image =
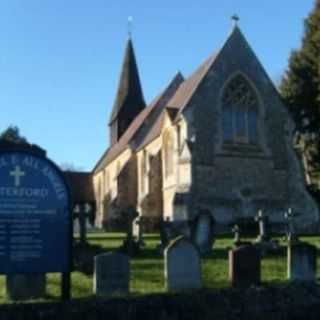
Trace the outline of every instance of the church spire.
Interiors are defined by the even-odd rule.
[[[126,47],[118,89],[112,111],[109,123],[111,139],[110,140],[112,145],[118,141],[121,136],[126,130],[135,117],[139,114],[141,110],[145,108],[145,103],[142,90],[135,56],[131,36],[129,36]]]

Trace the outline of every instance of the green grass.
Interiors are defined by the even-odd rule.
[[[130,291],[132,295],[139,295],[149,293],[154,293],[165,292],[164,275],[164,265],[163,258],[157,251],[157,246],[160,242],[158,234],[149,234],[144,237],[146,245],[138,256],[131,260],[131,268]],[[205,288],[224,288],[230,286],[228,279],[228,250],[232,245],[232,237],[218,237],[215,242],[213,250],[209,256],[202,259],[202,271],[203,283]],[[265,285],[286,283],[286,255],[285,250],[279,254],[268,255],[262,259],[262,281]],[[88,235],[89,243],[95,248],[99,248],[100,252],[112,251],[120,246],[125,236],[124,234],[116,233],[96,233]],[[84,271],[79,268],[72,273],[72,298],[82,298],[92,296],[92,274]],[[47,300],[54,300],[60,297],[60,274],[49,274],[47,284]],[[0,279],[0,285],[2,289],[0,292],[0,302],[8,302],[5,293],[5,278],[3,275]],[[302,237],[303,240],[320,247],[320,237]],[[279,237],[280,245],[285,245]]]

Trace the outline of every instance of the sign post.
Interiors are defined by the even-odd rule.
[[[72,232],[71,199],[69,189],[59,168],[51,161],[42,155],[15,148],[16,149],[0,151],[0,273],[8,275],[56,272],[62,273],[62,299],[70,299],[70,275],[72,264]]]

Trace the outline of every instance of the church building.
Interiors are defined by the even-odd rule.
[[[236,24],[222,47],[203,62],[190,76],[185,78],[181,73],[176,74],[164,89],[148,106],[145,102],[132,40],[128,38],[118,89],[109,122],[110,145],[95,166],[92,176],[96,203],[96,224],[113,230],[124,224],[128,207],[137,210],[150,230],[156,228],[161,220],[178,221],[193,221],[201,210],[209,211],[220,231],[230,230],[230,225],[242,219],[252,219],[261,209],[273,224],[283,224],[285,212],[290,208],[296,213],[299,229],[305,231],[317,230],[319,218],[317,205],[306,189],[304,172],[292,146],[293,122],[275,87],[239,28]]]

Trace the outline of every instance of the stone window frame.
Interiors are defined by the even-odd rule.
[[[219,133],[219,137],[217,141],[217,153],[223,153],[227,150],[232,151],[233,148],[241,149],[241,147],[245,148],[249,148],[257,151],[262,152],[266,155],[270,155],[270,152],[266,145],[266,139],[264,122],[265,116],[265,106],[262,99],[258,89],[249,76],[242,72],[238,70],[232,73],[224,82],[220,90],[218,99],[219,103],[218,102],[219,124],[218,129]],[[225,90],[229,85],[232,80],[238,76],[243,77],[246,81],[255,94],[258,103],[257,106],[257,141],[255,144],[238,141],[236,140],[232,143],[224,141],[223,122],[223,97]]]

